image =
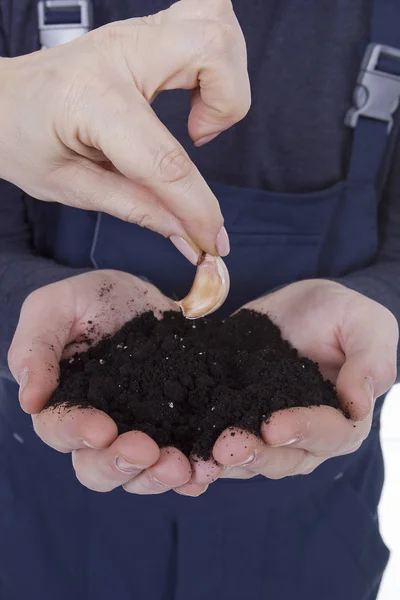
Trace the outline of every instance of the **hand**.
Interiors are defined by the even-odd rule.
[[[159,292],[156,288],[129,274],[115,271],[96,271],[71,278],[42,288],[32,293],[24,303],[19,322],[9,353],[9,368],[20,385],[20,402],[23,409],[33,416],[34,429],[40,438],[52,448],[65,453],[72,452],[73,464],[79,481],[88,488],[98,491],[109,491],[123,484],[126,491],[139,494],[156,494],[175,488],[182,493],[194,496],[204,492],[210,479],[209,474],[216,467],[191,463],[181,452],[173,448],[159,449],[155,442],[143,433],[132,431],[119,436],[115,422],[101,410],[63,409],[44,409],[58,383],[60,359],[68,354],[68,344],[79,339],[87,331],[89,320],[96,323],[93,339],[114,333],[135,314],[152,309],[157,316],[167,310],[176,310],[176,304]],[[86,350],[87,344],[83,342],[69,349],[70,353]]]
[[[304,355],[319,363],[323,375],[335,383],[340,403],[344,411],[349,413],[350,420],[335,409],[328,407],[303,408],[275,413],[269,422],[261,426],[261,439],[223,434],[214,446],[213,455],[216,460],[227,467],[222,477],[246,479],[261,474],[272,479],[279,479],[287,476],[310,473],[319,465],[329,458],[351,453],[358,449],[368,435],[371,427],[375,399],[386,392],[394,383],[396,376],[396,354],[398,339],[398,327],[394,316],[381,305],[337,283],[321,280],[296,282],[245,307],[270,315],[281,329],[285,338]],[[247,465],[237,466],[247,461]]]
[[[89,33],[70,43],[22,57],[0,60],[2,91],[0,98],[0,176],[14,183],[36,198],[86,209],[107,212],[121,219],[147,227],[169,237],[187,258],[196,265],[200,249],[214,255],[226,256],[230,249],[217,200],[182,147],[159,120],[149,105],[160,91],[180,88],[193,90],[188,125],[190,136],[199,147],[244,117],[250,107],[250,89],[247,72],[245,41],[229,0],[181,0],[169,9],[149,17],[113,23]]]

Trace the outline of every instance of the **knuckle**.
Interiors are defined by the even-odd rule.
[[[230,109],[227,111],[225,111],[225,116],[231,121],[235,123],[240,121],[247,115],[250,109],[251,105],[251,97],[250,92],[243,96],[236,95],[232,96],[232,103]]]
[[[215,58],[216,57],[224,56],[231,53],[237,44],[237,34],[231,25],[214,21],[204,21],[202,24],[203,46],[205,53]]]
[[[155,170],[157,178],[161,183],[179,183],[188,180],[194,171],[195,167],[182,147],[177,146],[169,150],[164,151],[156,157],[155,164]]]
[[[233,6],[231,0],[207,0],[201,3],[201,5],[197,8],[197,14],[202,15],[206,18],[210,18],[221,19],[225,18],[231,13],[233,13]]]
[[[80,60],[87,60],[91,75],[95,74],[97,77],[91,77],[91,80],[100,83],[104,80],[104,70],[106,66],[113,67],[113,71],[129,69],[129,57],[134,48],[136,55],[140,48],[140,23],[136,23],[137,26],[132,26],[133,19],[129,19],[125,21],[116,21],[105,25],[88,33],[87,35],[83,37],[88,45],[88,50],[81,59],[82,53],[79,56]],[[123,57],[128,60],[122,60]]]
[[[143,213],[143,210],[133,205],[128,211],[126,215],[123,220],[129,223],[134,223],[139,226],[144,228],[153,229],[154,227],[153,221],[150,215]]]
[[[104,44],[108,44],[113,45],[121,40],[121,31],[122,29],[120,21],[116,21],[105,25],[98,29],[93,31],[90,36],[93,43],[99,48],[104,49]]]

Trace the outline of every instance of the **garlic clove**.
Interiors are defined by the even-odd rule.
[[[229,273],[225,264],[221,258],[204,253],[197,268],[196,275],[191,289],[188,295],[182,300],[176,302],[181,309],[184,316],[188,319],[197,319],[208,315],[220,308],[226,299],[229,292],[230,284]]]

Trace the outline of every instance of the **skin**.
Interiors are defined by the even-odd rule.
[[[255,438],[243,440],[244,435],[233,438],[225,433],[218,439],[213,452],[214,458],[226,467],[222,477],[245,479],[261,474],[271,479],[310,473],[329,458],[352,453],[358,449],[369,434],[372,422],[374,402],[392,386],[396,378],[398,327],[395,317],[383,306],[337,283],[321,280],[311,280],[292,284],[274,293],[249,304],[247,308],[271,315],[282,330],[283,334],[302,354],[318,362],[323,375],[335,384],[341,407],[350,414],[350,419],[330,407],[301,408],[275,413],[270,421],[261,427],[262,442]]]
[[[78,480],[89,489],[106,492],[122,485],[127,492],[141,494],[158,494],[174,488],[192,495],[198,495],[222,472],[222,468],[210,463],[191,462],[177,449],[169,448],[160,450],[153,440],[141,432],[131,432],[118,436],[116,425],[109,416],[98,410],[67,409],[54,411],[43,409],[57,385],[59,360],[87,347],[85,341],[68,347],[88,329],[88,321],[96,322],[95,339],[114,332],[135,315],[150,309],[159,317],[165,310],[178,310],[175,303],[161,294],[155,287],[129,274],[115,271],[97,271],[67,279],[37,290],[28,297],[22,308],[19,323],[9,353],[9,365],[15,378],[20,384],[19,398],[22,408],[32,416],[35,431],[46,444],[63,453],[72,453],[72,459]],[[100,296],[99,292],[112,285],[112,290]]]
[[[247,308],[270,314],[282,329],[283,335],[305,355],[319,362],[323,374],[335,383],[341,404],[350,414],[350,421],[329,406],[278,412],[261,429],[262,440],[246,436],[222,434],[213,449],[214,462],[191,462],[174,448],[160,449],[143,433],[131,432],[118,436],[115,423],[101,411],[75,409],[60,413],[43,409],[57,383],[59,359],[77,349],[64,348],[87,329],[88,319],[97,322],[97,336],[115,331],[130,317],[152,306],[156,314],[176,308],[173,302],[152,286],[129,274],[113,271],[96,271],[41,288],[28,297],[22,309],[19,323],[9,353],[9,366],[20,387],[21,407],[32,416],[35,430],[43,441],[60,452],[72,452],[73,464],[79,481],[91,490],[108,491],[122,485],[127,492],[139,494],[158,494],[172,489],[185,495],[198,496],[218,477],[247,479],[259,474],[272,479],[310,473],[326,459],[356,451],[369,434],[375,399],[388,390],[395,381],[398,326],[394,316],[383,306],[337,283],[321,280],[306,281],[295,283],[249,304]],[[111,282],[114,288],[100,300],[98,290]],[[130,465],[121,464],[121,458]]]
[[[245,41],[229,0],[181,0],[167,10],[148,17],[117,22],[97,29],[70,43],[21,57],[0,59],[0,78],[3,84],[0,99],[0,177],[12,182],[35,198],[86,209],[106,212],[123,220],[149,228],[171,239],[186,257],[196,265],[201,250],[214,255],[228,255],[229,245],[218,201],[183,148],[160,121],[151,108],[151,103],[161,91],[173,89],[191,90],[191,106],[188,121],[189,135],[197,146],[204,144],[243,118],[251,107]]]

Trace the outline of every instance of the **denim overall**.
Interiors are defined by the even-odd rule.
[[[259,477],[248,481],[221,480],[211,485],[207,493],[195,500],[172,493],[148,497],[128,495],[120,489],[107,494],[90,493],[75,480],[69,456],[59,454],[42,444],[32,431],[30,419],[20,411],[16,398],[16,386],[2,379],[0,391],[2,399],[0,415],[1,468],[0,507],[0,600],[187,600],[374,600],[389,555],[378,531],[377,508],[383,480],[383,466],[379,440],[379,401],[371,433],[358,453],[328,461],[310,475],[273,481]],[[388,73],[400,73],[400,60],[394,48],[400,47],[400,3],[393,0],[376,0],[372,16],[371,42],[393,47],[380,52],[377,46],[370,47],[369,63],[359,77],[371,94],[362,109],[352,108],[347,121],[355,130],[347,178],[331,188],[312,193],[286,194],[210,183],[220,202],[233,248],[227,261],[232,281],[231,293],[221,314],[225,315],[275,287],[306,278],[337,277],[372,263],[378,246],[377,216],[378,204],[377,182],[400,89]],[[183,296],[191,286],[194,270],[163,237],[108,216],[38,202],[28,198],[26,203],[36,251],[68,266],[121,269],[147,278],[169,296]],[[11,434],[17,426],[25,442],[19,445]],[[361,104],[364,96],[360,88],[354,99]],[[146,13],[145,2],[139,2],[138,12]]]

